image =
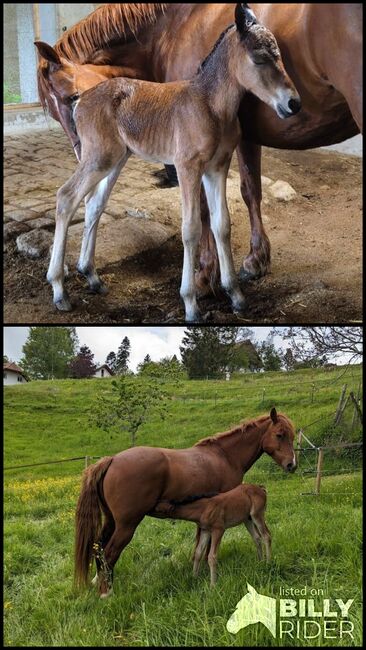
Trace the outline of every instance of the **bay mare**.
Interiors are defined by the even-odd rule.
[[[138,525],[146,514],[150,514],[159,501],[184,502],[230,490],[242,482],[243,474],[266,452],[285,472],[293,472],[296,468],[294,449],[294,427],[288,416],[278,413],[274,407],[269,415],[264,415],[238,426],[229,431],[202,439],[192,447],[185,449],[170,449],[147,447],[134,447],[113,456],[105,457],[85,470],[76,512],[75,577],[77,583],[83,585],[87,584],[91,561],[94,554],[97,566],[99,593],[103,598],[111,594],[113,581],[113,568],[122,551],[131,540]],[[104,522],[102,527],[102,511],[104,515]]]
[[[221,283],[231,300],[235,312],[245,312],[245,303],[234,268],[230,239],[231,224],[226,199],[226,182],[232,156],[240,137],[240,124],[237,116],[240,103],[245,93],[250,92],[261,98],[283,119],[291,117],[301,109],[301,103],[297,91],[284,69],[277,44],[271,32],[258,23],[248,7],[239,3],[236,7],[235,23],[223,32],[215,46],[192,80],[162,84],[122,78],[109,80],[83,93],[78,101],[74,111],[76,130],[81,143],[81,161],[75,172],[57,193],[55,238],[47,278],[52,285],[55,305],[59,310],[71,310],[71,305],[64,286],[64,260],[68,227],[82,199],[90,193],[98,182],[104,181],[110,191],[132,152],[145,159],[174,164],[178,173],[182,204],[182,233],[184,252],[181,288],[180,293],[185,305],[186,322],[196,322],[202,320],[196,299],[195,266],[201,232],[200,207],[200,190],[203,179],[219,260]],[[97,220],[90,223],[87,212],[84,245],[77,269],[86,276],[92,290],[99,292],[104,289],[95,270],[94,260]],[[41,43],[37,47],[47,56],[58,56]],[[107,201],[99,196],[99,210],[103,211]]]
[[[238,113],[242,128],[242,134],[237,149],[243,199],[248,207],[251,226],[250,252],[243,262],[242,277],[256,278],[266,274],[270,268],[270,244],[264,229],[261,216],[261,145],[283,149],[306,149],[334,144],[362,132],[362,28],[363,16],[361,3],[252,3],[251,7],[260,21],[273,32],[278,42],[285,65],[302,99],[302,111],[284,122],[265,104],[252,96],[244,97]],[[233,21],[235,4],[156,3],[136,4],[104,4],[61,36],[54,48],[58,55],[78,64],[93,64],[101,73],[100,81],[109,76],[124,76],[161,82],[192,78],[199,64],[208,54],[222,31]],[[77,154],[81,148],[74,129],[71,98],[80,90],[69,70],[62,76],[57,62],[40,58],[38,69],[39,94],[42,104],[63,127]],[[202,225],[200,269],[196,277],[197,286],[204,293],[218,275],[217,255],[206,202],[202,194],[201,209]],[[98,214],[98,200],[103,188],[97,187],[86,199],[87,212]],[[316,237],[316,222],[313,230]]]

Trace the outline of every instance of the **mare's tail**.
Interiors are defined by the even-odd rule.
[[[109,456],[103,458],[96,463],[87,468],[84,472],[83,482],[81,492],[78,500],[76,512],[75,551],[75,566],[74,571],[75,583],[80,586],[86,585],[88,577],[90,564],[93,556],[93,544],[98,541],[101,530],[102,523],[101,510],[101,503],[98,491],[98,485],[103,479],[114,457]]]

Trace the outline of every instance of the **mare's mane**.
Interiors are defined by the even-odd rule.
[[[65,32],[55,45],[54,48],[59,56],[80,64],[91,63],[91,58],[99,49],[106,49],[117,42],[126,42],[130,36],[136,38],[141,30],[147,25],[155,22],[158,18],[168,7],[167,3],[117,3],[103,5]],[[48,78],[49,64],[43,59],[39,59],[37,74],[38,92],[40,101],[44,110],[49,110],[54,118],[59,119],[53,112],[47,101],[52,89]]]
[[[218,443],[222,440],[227,438],[234,434],[239,433],[245,434],[245,433],[254,428],[259,428],[257,427],[265,422],[265,421],[270,419],[270,415],[264,415],[257,418],[249,420],[244,422],[240,425],[228,431],[204,438],[198,441],[194,446],[211,444]],[[293,425],[290,419],[285,415],[281,413],[277,413],[278,418],[282,418],[292,429]]]

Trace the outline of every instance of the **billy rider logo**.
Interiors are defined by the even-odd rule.
[[[323,606],[315,606],[314,598],[300,598],[296,599],[284,598],[277,599],[260,594],[248,583],[248,592],[238,603],[234,612],[228,621],[226,626],[229,633],[236,634],[240,630],[252,624],[261,623],[266,626],[273,637],[299,639],[314,639],[322,635],[327,639],[335,639],[342,638],[347,635],[353,640],[354,623],[348,619],[349,610],[355,599],[350,599],[345,602],[341,599],[335,599],[332,605],[330,599],[323,599]],[[287,595],[302,596],[309,595],[318,597],[323,595],[323,589],[304,589],[280,589],[280,595]]]

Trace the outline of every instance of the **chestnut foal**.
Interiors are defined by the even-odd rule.
[[[201,232],[200,207],[200,188],[202,180],[206,192],[218,254],[222,286],[230,297],[235,312],[242,312],[245,304],[234,269],[230,240],[230,218],[226,201],[226,180],[233,152],[240,138],[238,114],[239,105],[245,92],[251,92],[274,109],[281,118],[290,117],[301,109],[300,97],[285,70],[276,41],[271,32],[259,24],[247,5],[237,4],[234,23],[223,34],[192,80],[163,84],[124,78],[111,79],[86,91],[75,104],[74,121],[81,144],[81,161],[72,177],[57,192],[56,226],[54,243],[47,278],[52,285],[55,305],[61,310],[71,310],[71,305],[64,287],[64,259],[68,226],[81,201],[103,180],[109,191],[95,198],[100,204],[94,214],[101,215],[112,186],[132,152],[145,159],[176,165],[182,199],[182,233],[184,248],[183,272],[180,292],[185,305],[186,320],[193,323],[200,320],[195,283],[195,264]],[[105,290],[93,266],[97,220],[89,225],[90,234],[77,268],[88,278],[90,287],[99,293]],[[267,66],[260,66],[257,61],[258,53],[266,56]]]
[[[164,502],[159,502],[154,509],[154,516],[164,515],[174,519],[181,519],[196,522],[198,526],[197,530],[196,543],[194,554],[194,575],[198,575],[199,566],[205,550],[210,570],[211,586],[215,585],[217,577],[216,570],[218,549],[223,535],[226,529],[244,523],[255,543],[259,559],[262,560],[262,543],[264,541],[267,563],[270,559],[271,549],[271,536],[264,519],[267,498],[265,487],[247,484],[242,484],[227,492],[218,494],[210,498],[203,498],[188,504],[180,505]]]

